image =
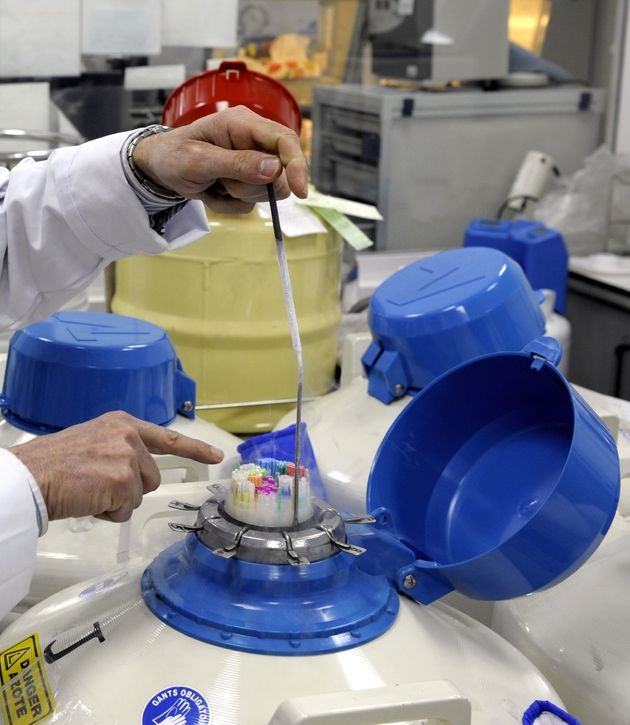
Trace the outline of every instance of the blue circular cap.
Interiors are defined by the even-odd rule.
[[[50,433],[86,421],[113,410],[122,410],[138,418],[161,425],[168,425],[179,410],[190,417],[194,415],[195,383],[183,373],[174,349],[164,330],[143,320],[106,313],[60,312],[16,332],[11,339],[2,396],[0,400],[3,415],[14,425],[34,433]]]
[[[494,352],[522,350],[527,343],[544,334],[545,320],[536,296],[519,265],[505,254],[495,249],[476,247],[446,251],[418,261],[400,270],[385,281],[376,291],[371,300],[369,320],[374,339],[363,360],[371,386],[370,393],[386,402],[402,395],[409,389],[418,390],[446,371],[467,360]],[[383,388],[379,395],[379,382]]]
[[[302,566],[260,564],[217,556],[192,533],[186,539],[173,545],[157,556],[144,573],[141,586],[145,603],[154,614],[174,629],[205,642],[232,649],[260,654],[294,656],[337,652],[364,644],[380,636],[393,625],[399,609],[399,597],[384,576],[367,574],[358,568],[355,557],[341,552],[330,558]]]

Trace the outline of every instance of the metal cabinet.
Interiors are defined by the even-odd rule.
[[[378,222],[372,230],[377,250],[446,249],[461,245],[467,224],[477,216],[494,216],[507,194],[527,151],[535,149],[552,155],[562,173],[571,174],[581,167],[584,158],[599,145],[604,91],[574,86],[489,92],[472,87],[445,92],[409,91],[392,87],[344,84],[336,86],[319,86],[314,88],[312,113],[313,123],[312,180],[320,191],[378,205],[384,221]]]
[[[571,323],[572,331],[571,353],[568,378],[571,382],[601,393],[630,401],[630,285],[621,286],[589,277],[572,271],[569,277],[566,314]]]

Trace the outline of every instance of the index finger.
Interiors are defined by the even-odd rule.
[[[286,171],[287,181],[291,190],[297,196],[304,199],[308,197],[308,180],[309,172],[308,165],[296,136],[293,140],[290,136],[283,135],[278,140],[278,154]],[[295,144],[297,139],[297,151]]]
[[[142,441],[151,454],[168,454],[182,456],[202,463],[213,464],[221,462],[224,456],[223,451],[203,441],[186,436],[170,429],[139,420],[138,432]]]

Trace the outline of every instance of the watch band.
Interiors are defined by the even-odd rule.
[[[133,154],[138,143],[143,139],[154,134],[167,132],[172,130],[172,128],[156,124],[154,124],[141,130],[137,133],[129,137],[123,149],[123,156],[126,161],[126,165],[132,173],[133,179],[127,175],[129,180],[134,186],[133,181],[137,182],[142,189],[151,195],[146,197],[150,201],[161,202],[169,205],[181,203],[187,200],[187,198],[171,190],[161,186],[143,174],[138,168],[133,159]]]

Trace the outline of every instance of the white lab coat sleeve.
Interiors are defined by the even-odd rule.
[[[23,472],[20,462],[8,451],[0,448],[0,620],[28,593],[36,562],[37,541],[39,533],[39,525],[37,517],[37,509],[29,483]]]
[[[148,214],[125,177],[119,153],[129,133],[125,132],[109,136],[74,147],[57,149],[44,163],[26,159],[11,171],[0,168],[0,329],[15,329],[47,316],[82,291],[99,272],[111,262],[136,254],[156,255],[168,249],[177,249],[199,239],[209,231],[202,203],[193,200],[167,224],[164,236],[151,229]]]

